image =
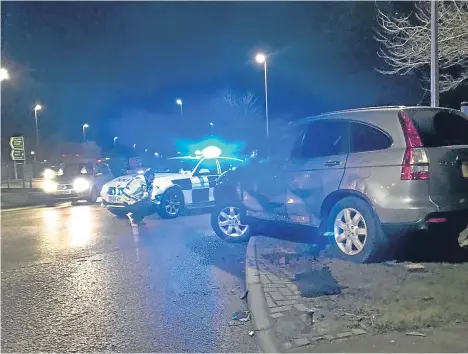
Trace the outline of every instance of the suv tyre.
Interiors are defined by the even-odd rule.
[[[243,225],[240,220],[245,220],[244,207],[228,203],[226,204],[217,205],[213,210],[211,216],[211,225],[216,234],[224,241],[232,243],[241,243],[248,242],[251,234],[251,224]]]
[[[385,246],[385,236],[381,227],[380,222],[367,202],[359,198],[353,197],[347,197],[338,201],[332,208],[328,218],[327,226],[327,230],[330,234],[329,238],[330,248],[332,255],[343,260],[358,263],[366,263],[380,260],[380,256]]]

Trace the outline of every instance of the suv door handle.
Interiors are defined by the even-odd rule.
[[[340,161],[334,160],[329,160],[325,162],[324,165],[329,167],[334,166],[340,165],[341,163]]]

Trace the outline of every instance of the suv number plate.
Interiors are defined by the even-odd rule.
[[[462,170],[462,173],[463,177],[468,178],[468,161],[463,161],[461,166]]]

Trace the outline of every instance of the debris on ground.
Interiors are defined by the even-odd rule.
[[[255,332],[253,331],[249,331],[249,333],[248,333],[250,337],[251,335],[251,337],[255,335]]]
[[[407,332],[406,335],[411,336],[427,337],[426,336],[426,334],[418,332]]]
[[[233,313],[231,317],[233,321],[234,320],[235,320],[243,322],[248,322],[250,319],[250,311],[242,310],[244,311],[238,311]]]
[[[424,266],[424,265],[417,263],[413,263],[411,264],[405,264],[404,267],[405,268],[409,271],[407,272],[423,272],[426,270]]]
[[[241,301],[242,300],[246,299],[248,295],[248,291],[246,290],[240,297]]]

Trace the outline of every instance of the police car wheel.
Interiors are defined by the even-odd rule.
[[[242,207],[231,205],[224,205],[220,206],[216,206],[211,215],[211,224],[213,229],[218,236],[226,242],[237,243],[248,242],[251,234],[251,226],[241,223],[241,218],[243,211]]]
[[[164,193],[161,199],[161,203],[158,210],[158,214],[165,219],[169,219],[178,217],[181,213],[184,207],[184,199],[183,195],[181,191],[175,188],[171,188]]]

